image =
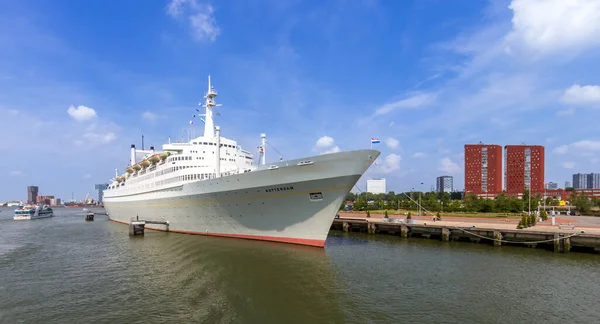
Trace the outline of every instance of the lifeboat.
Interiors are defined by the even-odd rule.
[[[128,167],[124,170],[128,173],[133,173],[134,171],[134,169],[130,166]]]
[[[123,181],[125,179],[121,176],[120,176],[116,178],[116,181],[119,183]]]
[[[160,159],[163,160],[164,160],[172,154],[169,152],[165,152],[160,154]]]
[[[147,167],[151,164],[150,163],[148,160],[145,160],[140,163],[142,167],[146,168]]]
[[[142,168],[139,164],[135,164],[134,166],[133,164],[133,169],[137,171],[138,171]]]
[[[155,163],[159,161],[160,159],[158,155],[154,155],[152,156],[148,159],[151,163]]]

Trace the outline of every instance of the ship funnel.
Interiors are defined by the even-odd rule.
[[[136,162],[136,153],[135,144],[132,144],[131,147],[130,164],[130,166],[133,166]]]
[[[150,148],[151,154],[154,154],[154,146],[151,146]]]

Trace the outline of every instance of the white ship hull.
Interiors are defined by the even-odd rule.
[[[274,241],[323,247],[335,215],[348,193],[381,152],[374,150],[360,150],[328,154],[264,165],[255,171],[222,177],[191,182],[172,187],[142,193],[118,194],[105,192],[104,207],[111,220],[127,224],[137,216],[142,220],[160,220],[169,222],[168,231],[175,232]],[[163,225],[146,225],[147,228],[162,230],[168,229]],[[298,165],[302,160],[314,162],[306,165]]]

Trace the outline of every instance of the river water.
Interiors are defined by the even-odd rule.
[[[97,216],[94,222],[85,222],[81,209],[56,209],[54,218],[28,221],[13,221],[11,209],[0,207],[0,323],[307,323],[562,323],[567,322],[596,323],[600,321],[600,256],[582,253],[560,254],[538,249],[515,247],[496,247],[480,244],[357,234],[331,233],[324,249],[274,243],[149,231],[142,237],[128,237],[128,226],[108,221],[106,216]]]

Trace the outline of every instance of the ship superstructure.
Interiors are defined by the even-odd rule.
[[[104,206],[111,220],[126,223],[137,216],[147,219],[161,219],[169,222],[169,231],[198,234],[246,238],[304,244],[322,247],[337,210],[347,194],[381,152],[374,150],[362,150],[327,154],[266,164],[266,135],[261,133],[260,158],[258,164],[254,162],[252,153],[242,148],[236,141],[221,136],[219,126],[214,126],[214,108],[218,106],[215,102],[217,94],[208,77],[208,89],[203,106],[204,134],[187,142],[167,143],[162,145],[162,150],[136,150],[135,145],[131,146],[130,164],[121,175],[117,172],[104,192]],[[139,152],[145,155],[141,160],[136,159]],[[158,226],[154,229],[164,229]]]

